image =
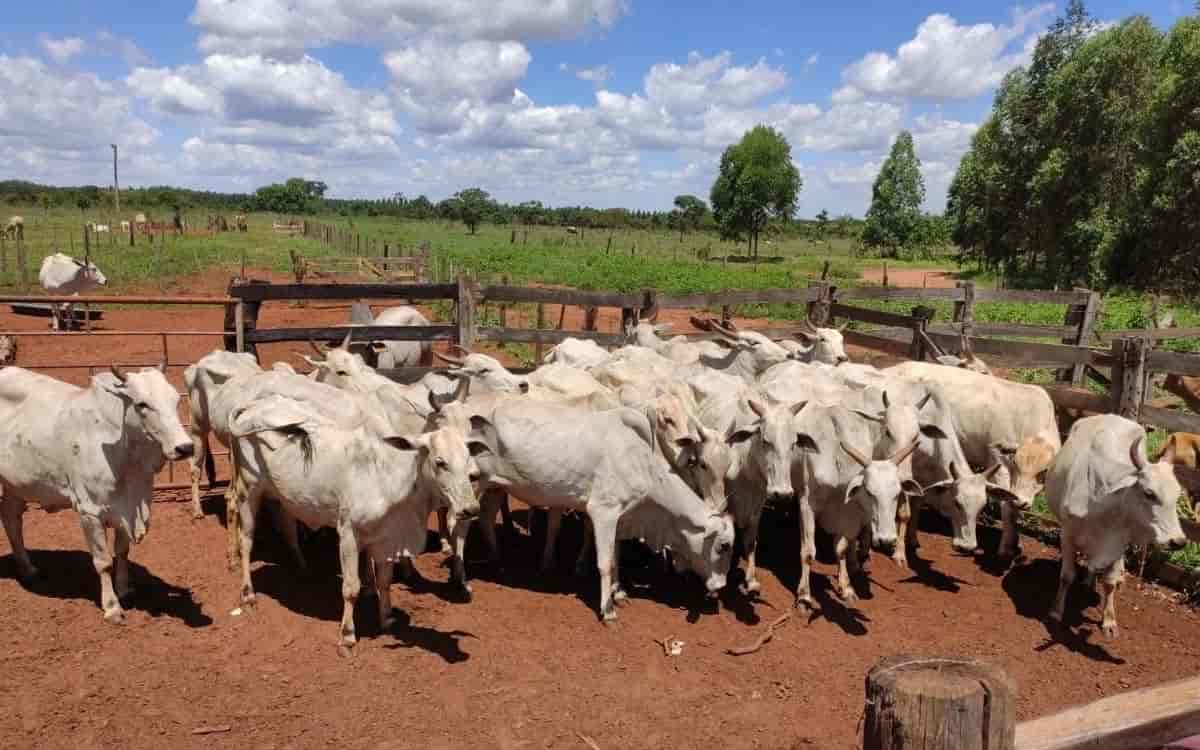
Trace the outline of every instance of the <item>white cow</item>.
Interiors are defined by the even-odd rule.
[[[139,543],[148,531],[153,477],[166,461],[190,457],[194,446],[178,420],[177,407],[180,396],[157,368],[127,374],[118,369],[92,377],[89,388],[82,388],[13,366],[0,371],[0,512],[21,578],[30,580],[37,572],[24,545],[22,515],[27,503],[36,503],[50,512],[72,507],[79,515],[84,537],[101,583],[101,605],[105,621],[118,624],[125,620],[121,601],[130,595],[128,560],[130,542]],[[115,549],[110,552],[105,527],[115,529]]]
[[[1014,557],[1020,552],[1016,524],[1017,511],[1031,507],[1035,496],[1042,490],[1042,476],[1061,446],[1053,402],[1045,390],[1037,386],[1017,383],[965,369],[921,362],[909,362],[882,370],[885,375],[915,382],[938,385],[944,399],[944,404],[953,416],[955,429],[967,460],[975,467],[989,467],[999,462],[1003,465],[993,475],[995,484],[1008,489],[1015,497],[1001,505],[1003,525],[1000,553],[1002,557]]]
[[[1062,622],[1067,592],[1076,577],[1076,554],[1085,556],[1089,571],[1103,571],[1104,610],[1101,630],[1109,638],[1118,636],[1114,595],[1123,578],[1125,550],[1129,544],[1169,546],[1172,550],[1181,548],[1187,543],[1178,518],[1177,502],[1182,490],[1174,474],[1171,454],[1152,464],[1146,456],[1144,429],[1137,423],[1115,415],[1098,415],[1077,420],[1048,472],[1045,488],[1048,507],[1062,525],[1061,544],[1062,563],[1058,590],[1050,616],[1054,622]]]
[[[796,335],[808,345],[807,349],[796,350],[792,355],[798,360],[804,362],[812,362],[836,366],[849,361],[844,348],[844,342],[843,333],[848,323],[839,328],[816,327],[806,318],[801,321],[801,326]]]
[[[594,341],[589,339],[568,338],[549,350],[542,360],[546,364],[556,363],[583,368],[589,368],[607,362],[611,355]]]
[[[44,258],[39,274],[39,280],[42,287],[49,295],[76,295],[94,288],[106,286],[106,278],[93,262],[85,263],[62,253],[54,253]],[[73,324],[72,316],[73,304],[52,304],[52,329],[59,330],[64,328],[63,320],[65,315],[67,329]]]
[[[22,216],[15,215],[10,217],[4,228],[4,235],[9,239],[24,239],[24,220]]]
[[[616,539],[636,536],[657,547],[670,546],[677,560],[701,576],[711,597],[724,587],[733,544],[733,527],[730,518],[709,508],[652,448],[653,433],[643,414],[627,408],[595,413],[550,403],[525,404],[509,401],[498,406],[489,416],[473,416],[473,437],[488,445],[476,458],[485,480],[533,505],[586,512],[594,533],[601,584],[600,613],[605,623],[617,619],[614,603],[624,600],[617,568]],[[491,548],[495,549],[493,510],[487,508],[481,528]]]
[[[387,369],[422,366],[427,367],[432,365],[432,349],[430,341],[408,341],[386,340],[371,342],[368,346],[375,354],[377,367]],[[370,308],[363,303],[355,305],[356,316],[354,320],[356,324],[397,327],[406,326],[430,326],[430,321],[417,309],[407,306],[400,306],[385,309],[372,318]]]
[[[814,405],[796,416],[791,430],[808,437],[807,450],[792,479],[793,484],[804,489],[799,501],[801,572],[796,594],[796,606],[817,609],[809,588],[811,564],[815,556],[815,528],[818,524],[834,537],[839,567],[837,593],[844,603],[858,600],[848,573],[860,563],[856,548],[869,531],[870,543],[890,554],[898,542],[897,517],[902,494],[921,496],[923,490],[916,482],[901,476],[900,467],[917,447],[916,439],[881,460],[875,458],[875,437],[866,418],[843,407]]]
[[[407,436],[379,432],[359,417],[334,416],[307,403],[277,394],[237,408],[231,422],[238,467],[237,493],[241,513],[242,603],[250,605],[256,600],[249,572],[255,517],[264,496],[277,497],[288,513],[311,528],[330,527],[338,531],[344,607],[339,633],[339,654],[349,656],[357,640],[353,612],[360,589],[358,573],[359,552],[365,549],[373,562],[382,628],[389,629],[393,622],[389,590],[394,560],[419,554],[424,546],[426,521],[431,511],[445,504],[462,521],[478,516],[479,506],[471,482],[478,477],[463,432],[449,429]]]
[[[213,414],[212,402],[218,390],[229,384],[236,389],[240,380],[263,372],[252,354],[215,350],[184,370],[184,381],[189,403],[190,419],[189,431],[195,448],[191,458],[191,481],[193,518],[199,519],[204,517],[200,502],[199,482],[202,465],[206,472],[210,486],[215,480],[215,464],[209,446],[208,435],[212,432],[223,446],[229,447],[228,413]]]

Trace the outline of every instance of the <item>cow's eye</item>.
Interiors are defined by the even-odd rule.
[[[139,411],[147,411],[151,409],[150,405],[145,402],[137,402],[134,407]]]
[[[708,467],[709,468],[707,463],[703,461],[697,461],[697,466],[702,470],[708,470]]]
[[[335,373],[340,377],[348,377],[349,373],[345,370],[339,370]]]

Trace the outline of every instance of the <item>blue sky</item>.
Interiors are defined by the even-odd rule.
[[[67,0],[7,7],[0,49],[0,176],[64,184],[109,182],[109,142],[121,144],[123,184],[170,184],[243,192],[293,175],[325,180],[336,197],[428,194],[434,200],[476,184],[504,200],[666,209],[678,193],[707,196],[722,149],[757,122],[771,123],[788,137],[805,182],[799,212],[863,213],[877,169],[897,131],[911,129],[924,166],[930,210],[942,210],[947,185],[1003,74],[1026,60],[1038,33],[1062,11],[1062,2],[1010,5],[974,0],[908,3],[878,0],[809,5],[789,0],[738,3],[631,0],[291,0],[203,0],[152,4]],[[1193,7],[1182,0],[1148,3],[1108,0],[1087,4],[1105,22],[1142,12],[1164,28]]]

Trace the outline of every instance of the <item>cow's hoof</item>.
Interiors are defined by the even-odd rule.
[[[612,627],[616,625],[618,621],[618,617],[615,610],[611,610],[602,614],[602,622],[605,626]]]
[[[473,595],[473,590],[470,584],[464,581],[456,583],[456,591],[458,595],[463,601],[468,602],[472,601]]]
[[[797,596],[793,607],[803,614],[813,614],[820,610],[816,601],[809,595]]]
[[[252,608],[256,606],[257,602],[256,594],[252,591],[243,591],[240,598],[241,605],[244,607]]]
[[[454,556],[454,549],[452,545],[445,539],[441,539],[440,542],[441,552],[446,555],[450,556]]]
[[[353,658],[355,654],[354,643],[342,643],[338,645],[337,650],[339,657],[344,658]]]
[[[1101,624],[1101,631],[1105,638],[1110,639],[1116,639],[1119,635],[1119,628],[1116,622],[1106,622]]]
[[[856,603],[859,601],[859,597],[856,591],[852,587],[848,587],[839,592],[839,597],[842,603],[848,605]]]
[[[103,616],[105,621],[110,624],[117,625],[123,625],[126,621],[126,616],[124,610],[120,608],[115,608],[105,612]]]
[[[897,567],[902,570],[907,570],[909,567],[908,562],[906,556],[900,556],[898,557],[893,557],[892,560]]]
[[[628,604],[628,596],[625,590],[621,588],[615,588],[612,593],[612,597],[613,603],[617,606],[624,606]]]

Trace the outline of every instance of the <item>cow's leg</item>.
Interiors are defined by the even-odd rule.
[[[114,589],[112,576],[113,570],[113,559],[109,549],[105,527],[99,518],[81,513],[80,521],[86,543],[91,554],[94,567],[100,579],[101,593],[101,604],[104,620],[114,624],[122,624],[125,620],[125,615]]]
[[[283,538],[300,570],[307,570],[307,563],[299,544],[299,522],[289,515],[280,502],[271,503],[270,511],[272,520],[277,530]]]
[[[911,520],[913,516],[913,506],[917,499],[908,497],[900,501],[897,512],[897,544],[892,556],[893,563],[904,570],[908,567],[907,558],[907,542]]]
[[[127,604],[131,599],[134,593],[129,581],[129,554],[131,542],[130,536],[119,523],[114,529],[115,589],[119,601]]]
[[[563,511],[559,508],[547,508],[547,517],[546,535],[541,564],[541,571],[546,572],[553,570],[557,538],[559,533]]]
[[[607,624],[614,622],[618,619],[613,600],[613,577],[615,570],[617,517],[592,516],[592,522],[596,547],[597,566],[600,577],[600,613],[603,621]]]
[[[442,507],[437,510],[439,539],[442,553],[448,555],[454,555],[454,550],[451,541],[453,532],[447,519],[448,511],[447,507]]]
[[[1115,598],[1117,590],[1123,581],[1124,571],[1124,558],[1119,558],[1108,569],[1104,574],[1101,584],[1103,593],[1103,615],[1101,629],[1105,637],[1112,639],[1119,635],[1119,629],[1116,617],[1115,606]]]
[[[377,596],[381,631],[386,632],[392,629],[394,625],[394,619],[390,594],[390,588],[393,575],[393,563],[389,561],[386,553],[373,549],[369,552],[374,564],[374,582]]]
[[[582,577],[588,574],[588,565],[594,555],[594,533],[590,517],[584,515],[584,529],[580,547],[575,566],[575,574]]]
[[[761,585],[757,578],[756,571],[756,562],[757,540],[761,513],[755,513],[743,531],[743,544],[746,558],[744,572],[745,580],[741,588],[743,594],[750,595],[760,591]]]
[[[504,493],[499,506],[502,524],[505,534],[510,537],[516,533],[515,527],[512,520],[508,494]]]
[[[342,577],[343,612],[339,632],[338,654],[344,657],[351,656],[357,640],[354,621],[354,609],[361,587],[358,571],[359,550],[356,536],[352,527],[347,523],[341,523],[338,528],[339,540],[339,554]]]
[[[481,512],[478,520],[479,528],[487,548],[490,562],[496,562],[500,560],[500,551],[496,533],[495,518],[498,510],[502,507],[507,505],[507,494],[502,491],[490,489],[484,491],[480,497]]]
[[[251,558],[257,514],[262,502],[262,495],[260,490],[250,489],[234,504],[239,516],[239,521],[236,525],[236,532],[239,538],[240,557],[242,577],[241,602],[245,605],[251,606],[255,604],[256,598],[251,579]]]
[[[199,487],[201,472],[209,447],[207,437],[207,430],[193,424],[190,429],[194,450],[190,462],[190,471],[192,506],[193,518],[198,520],[203,518]]]
[[[798,506],[798,515],[800,530],[800,549],[801,557],[800,564],[801,570],[796,592],[795,603],[796,607],[814,612],[818,609],[817,604],[811,593],[810,582],[811,567],[815,559],[815,515],[807,493],[800,495]]]
[[[16,563],[18,576],[24,581],[29,582],[37,575],[38,571],[31,561],[24,543],[23,534],[23,515],[26,505],[24,500],[10,496],[0,497],[0,515]]]
[[[870,568],[870,555],[872,547],[872,539],[870,525],[865,523],[857,538],[852,541],[851,548],[852,556],[850,563],[852,572],[868,573]]]
[[[1059,583],[1054,604],[1049,615],[1050,619],[1055,622],[1060,623],[1062,622],[1067,594],[1076,577],[1076,558],[1074,541],[1069,533],[1063,533],[1060,538],[1061,564]]]
[[[457,520],[452,531],[453,551],[451,559],[451,583],[457,587],[467,600],[471,600],[472,590],[467,580],[465,566],[465,549],[469,530],[471,525],[470,521],[464,520]]]
[[[848,553],[853,553],[851,540],[839,535],[836,539],[836,554],[838,562],[838,590],[839,596],[844,603],[848,604],[858,601],[858,596],[852,585],[848,568]]]
[[[240,504],[245,493],[243,485],[235,466],[229,485],[224,495],[226,518],[227,550],[227,560],[231,571],[236,571],[240,565],[241,555],[241,547],[239,527],[240,521]]]

